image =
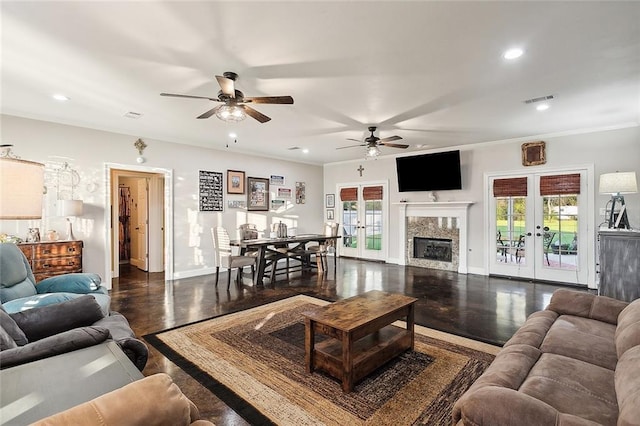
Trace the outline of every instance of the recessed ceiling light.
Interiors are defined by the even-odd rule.
[[[536,106],[536,110],[539,111],[543,111],[549,109],[549,105],[547,104],[540,104]]]
[[[310,152],[309,151],[308,149],[303,149],[302,152],[306,154]]]
[[[520,48],[511,48],[504,52],[503,57],[506,59],[510,60],[518,58],[523,55],[524,51]]]
[[[232,138],[236,138],[237,136],[237,134],[232,132],[233,133],[229,133],[229,137]]]
[[[70,100],[70,98],[64,95],[60,94],[54,94],[52,97],[57,100],[60,101],[66,101]]]

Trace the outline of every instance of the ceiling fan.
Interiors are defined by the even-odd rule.
[[[373,126],[368,127],[368,131],[371,132],[371,135],[365,138],[364,143],[357,145],[353,145],[344,147],[340,147],[336,149],[342,149],[354,147],[359,146],[365,146],[367,149],[367,156],[372,157],[377,157],[380,153],[379,146],[385,146],[389,147],[406,149],[410,146],[405,144],[400,144],[388,143],[390,142],[403,139],[399,136],[392,136],[384,138],[379,138],[373,135],[377,128]],[[360,142],[360,141],[356,139],[349,138],[346,140],[350,140]]]
[[[215,107],[205,112],[196,118],[201,119],[208,118],[215,114],[219,118],[224,121],[240,121],[245,119],[248,114],[262,124],[272,119],[247,105],[251,103],[256,104],[293,104],[295,100],[290,96],[250,97],[245,97],[243,93],[235,88],[235,82],[239,76],[233,72],[224,72],[222,76],[215,76],[221,88],[216,98],[203,96],[184,95],[180,94],[162,93],[160,95],[165,96],[185,98],[206,99],[224,104]]]

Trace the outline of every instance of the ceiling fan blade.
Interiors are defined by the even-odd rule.
[[[228,78],[223,76],[220,76],[216,75],[216,78],[221,88],[222,92],[232,98],[235,98],[235,87],[234,80]]]
[[[388,137],[380,139],[379,138],[379,142],[384,143],[402,139],[402,137],[398,136],[390,136],[392,137]]]
[[[246,113],[248,115],[255,119],[261,123],[264,123],[271,120],[271,118],[248,106],[244,105],[239,105]]]
[[[352,138],[347,138],[346,140],[354,141],[358,142],[362,142],[360,140]]]
[[[270,96],[268,97],[245,97],[243,101],[247,103],[266,104],[292,104],[295,102],[291,96]]]
[[[353,145],[342,147],[335,148],[338,149],[336,150],[350,148],[355,147],[366,146],[366,144],[360,144],[358,145]]]
[[[387,147],[400,148],[405,149],[409,147],[409,145],[401,144],[385,143],[381,143],[379,144]]]
[[[215,98],[206,97],[200,96],[186,95],[178,94],[163,93],[159,94],[162,96],[177,97],[184,98],[201,99],[205,99],[213,101],[219,102],[219,99]]]
[[[205,119],[210,117],[215,114],[218,109],[222,107],[221,106],[217,106],[210,110],[209,110],[197,117],[197,119]]]

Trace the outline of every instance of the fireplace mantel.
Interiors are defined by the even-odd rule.
[[[426,202],[406,202],[392,203],[399,206],[399,242],[400,264],[407,265],[407,217],[453,217],[457,218],[460,233],[459,252],[459,258],[458,273],[467,273],[467,260],[468,208],[475,202],[469,201]]]

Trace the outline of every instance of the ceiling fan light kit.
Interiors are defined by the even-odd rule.
[[[345,147],[340,147],[336,149],[341,149],[359,146],[364,146],[366,150],[365,158],[374,158],[380,155],[381,153],[379,146],[384,146],[388,147],[406,149],[410,145],[390,143],[390,142],[403,139],[399,136],[392,136],[384,138],[379,138],[374,135],[377,127],[371,126],[367,129],[372,134],[364,139],[364,143],[357,145],[353,145]],[[349,138],[348,140],[358,141],[359,140]]]
[[[223,105],[215,107],[205,112],[196,118],[201,119],[205,119],[210,117],[215,114],[220,120],[228,122],[238,122],[244,120],[248,115],[261,123],[264,123],[271,120],[271,118],[245,104],[253,103],[262,104],[293,104],[295,100],[290,96],[247,97],[240,91],[235,88],[235,82],[238,76],[235,72],[226,72],[221,76],[216,76],[216,79],[221,88],[217,95],[217,98],[200,96],[164,93],[159,94],[163,96],[198,99],[203,99],[223,103]]]
[[[246,114],[241,108],[236,105],[224,105],[219,107],[215,113],[216,117],[217,117],[221,120],[231,122],[237,122],[242,121],[246,118]]]

